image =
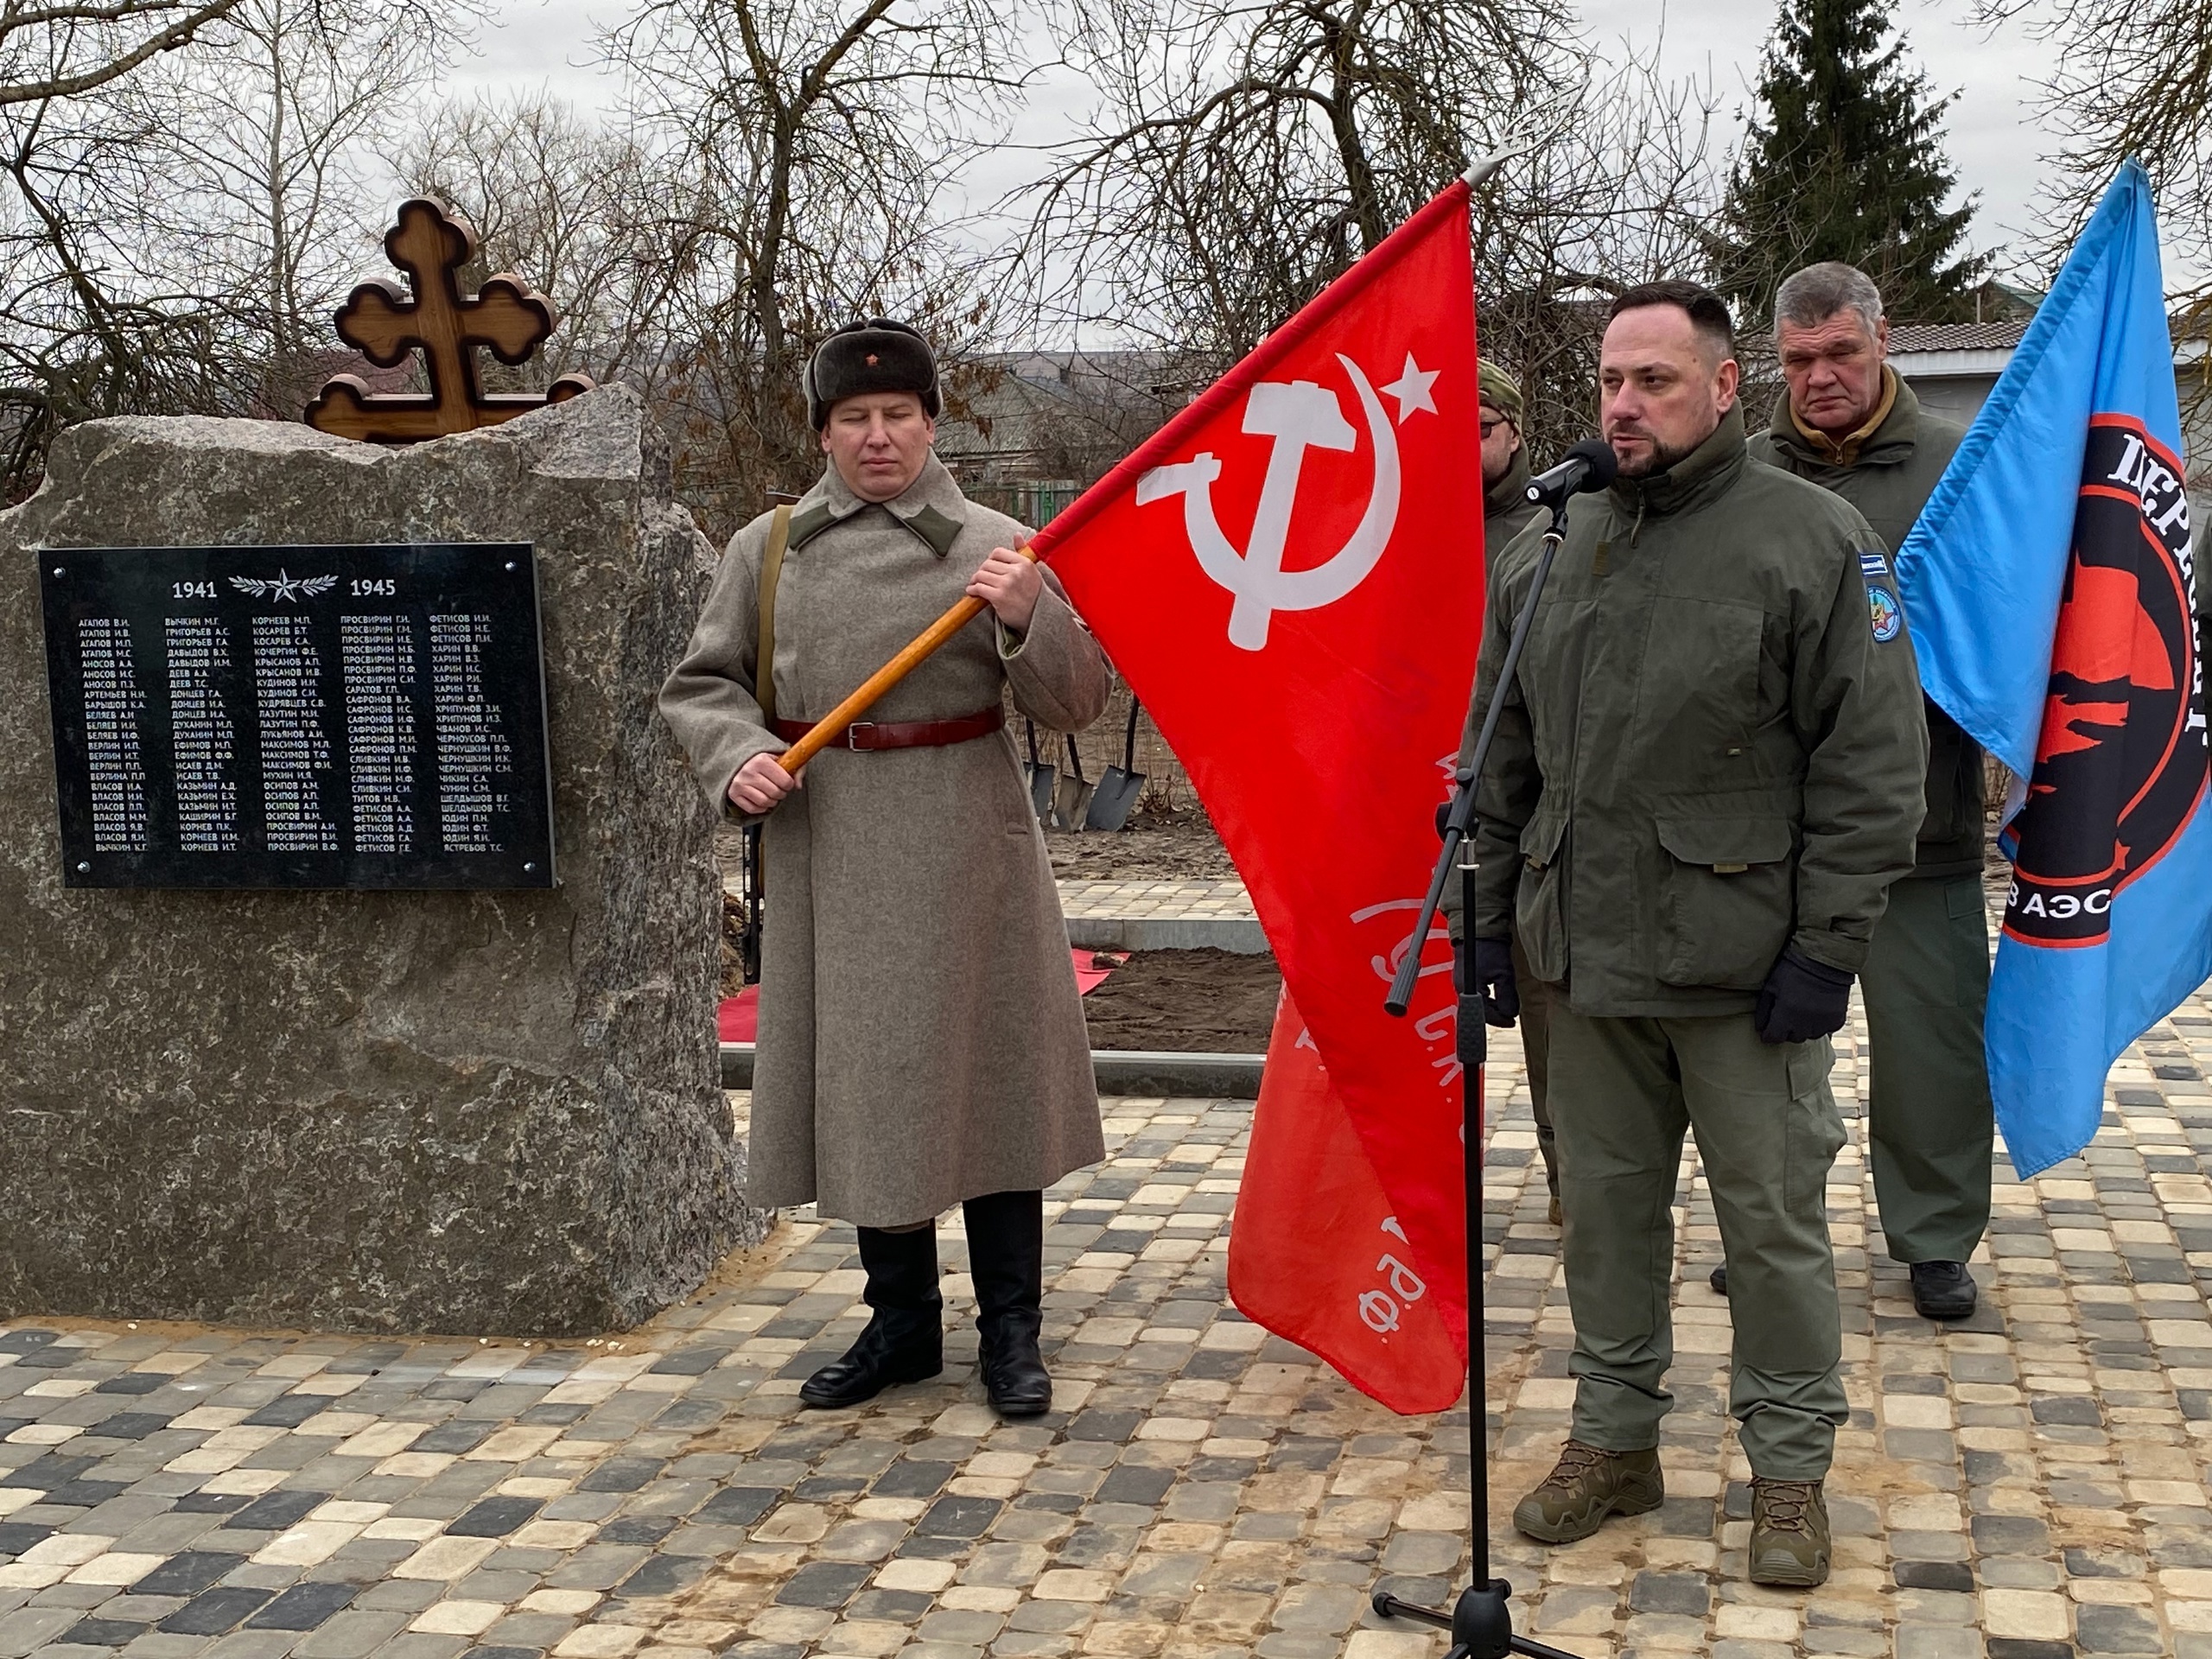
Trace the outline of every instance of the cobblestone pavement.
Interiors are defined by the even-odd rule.
[[[798,1217],[752,1258],[644,1331],[594,1344],[340,1338],[54,1321],[0,1324],[0,1655],[450,1656],[1040,1656],[1403,1659],[1440,1652],[1440,1637],[1382,1627],[1366,1606],[1372,1586],[1442,1599],[1464,1568],[1465,1415],[1396,1420],[1224,1304],[1224,1244],[1249,1108],[1213,1102],[1111,1101],[1108,1161],[1050,1195],[1048,1333],[1063,1409],[1033,1424],[1001,1425],[982,1403],[963,1323],[944,1377],[845,1413],[803,1413],[796,1387],[862,1322],[852,1231]],[[1519,1628],[1577,1653],[2052,1659],[2075,1651],[2212,1659],[2212,1336],[2203,1291],[2212,1281],[2212,1007],[2196,1000],[2115,1073],[2112,1116],[2088,1155],[2028,1185],[2003,1181],[1978,1319],[1942,1332],[1911,1315],[1903,1273],[1880,1256],[1860,1142],[1846,1150],[1829,1193],[1844,1283],[1852,1417],[1831,1485],[1839,1559],[1832,1584],[1812,1595],[1759,1591],[1744,1582],[1747,1473],[1722,1413],[1729,1310],[1703,1283],[1719,1244],[1702,1183],[1688,1185],[1664,1509],[1549,1553],[1497,1529],[1496,1568],[1515,1582]],[[1498,1514],[1545,1469],[1567,1423],[1568,1320],[1510,1044],[1492,1076],[1502,1099],[1488,1213]],[[1847,1034],[1836,1083],[1848,1098],[1859,1075]],[[973,1313],[967,1279],[947,1281],[955,1318]]]

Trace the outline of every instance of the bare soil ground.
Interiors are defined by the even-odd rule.
[[[1265,1052],[1280,989],[1280,976],[1271,956],[1246,956],[1208,949],[1138,952],[1082,1000],[1093,1049],[1250,1053]]]
[[[1197,806],[1186,804],[1162,808],[1141,806],[1122,831],[1048,831],[1046,837],[1054,877],[1059,880],[1216,880],[1233,878],[1236,872],[1211,823]]]

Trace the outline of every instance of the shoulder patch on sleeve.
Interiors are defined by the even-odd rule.
[[[1903,628],[1904,616],[1902,607],[1897,596],[1887,585],[1870,578],[1866,583],[1870,610],[1870,619],[1872,636],[1877,643],[1887,643],[1897,638]]]

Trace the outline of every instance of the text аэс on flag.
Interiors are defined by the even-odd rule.
[[[1408,1019],[1383,1012],[1388,982],[1406,950],[1435,855],[1433,808],[1446,792],[1480,639],[1482,500],[1467,187],[1458,183],[1421,209],[1033,539],[1184,765],[1249,887],[1286,982],[1232,1234],[1230,1284],[1240,1309],[1328,1360],[1356,1384],[1399,1411],[1437,1410],[1456,1400],[1463,1382],[1465,1313],[1460,1121],[1448,942],[1440,922],[1420,945],[1428,960]]]
[[[1926,692],[2015,775],[2004,845],[2014,865],[1989,993],[1986,1045],[1993,1098],[2012,1164],[2024,1178],[2080,1151],[2096,1133],[2108,1067],[2122,1051],[2212,974],[2212,832],[2201,632],[2175,376],[2149,181],[2133,162],[2118,175],[1898,556],[1898,573]]]

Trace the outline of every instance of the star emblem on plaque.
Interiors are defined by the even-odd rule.
[[[257,597],[272,599],[284,602],[296,602],[301,596],[317,597],[336,585],[337,578],[334,574],[295,579],[281,567],[276,578],[257,578],[233,575],[228,579],[233,588]]]
[[[484,391],[477,373],[476,352],[484,348],[509,366],[525,363],[551,334],[558,320],[550,302],[510,272],[487,276],[473,296],[462,294],[458,273],[474,256],[479,242],[474,228],[441,201],[421,197],[404,201],[383,243],[389,260],[409,277],[409,288],[383,278],[357,285],[334,318],[339,336],[378,368],[395,368],[420,351],[431,389],[426,393],[377,394],[357,375],[340,374],[328,379],[303,412],[305,422],[320,431],[388,445],[415,442],[492,425],[593,389],[593,381],[581,374],[563,374],[543,393],[493,393]]]

